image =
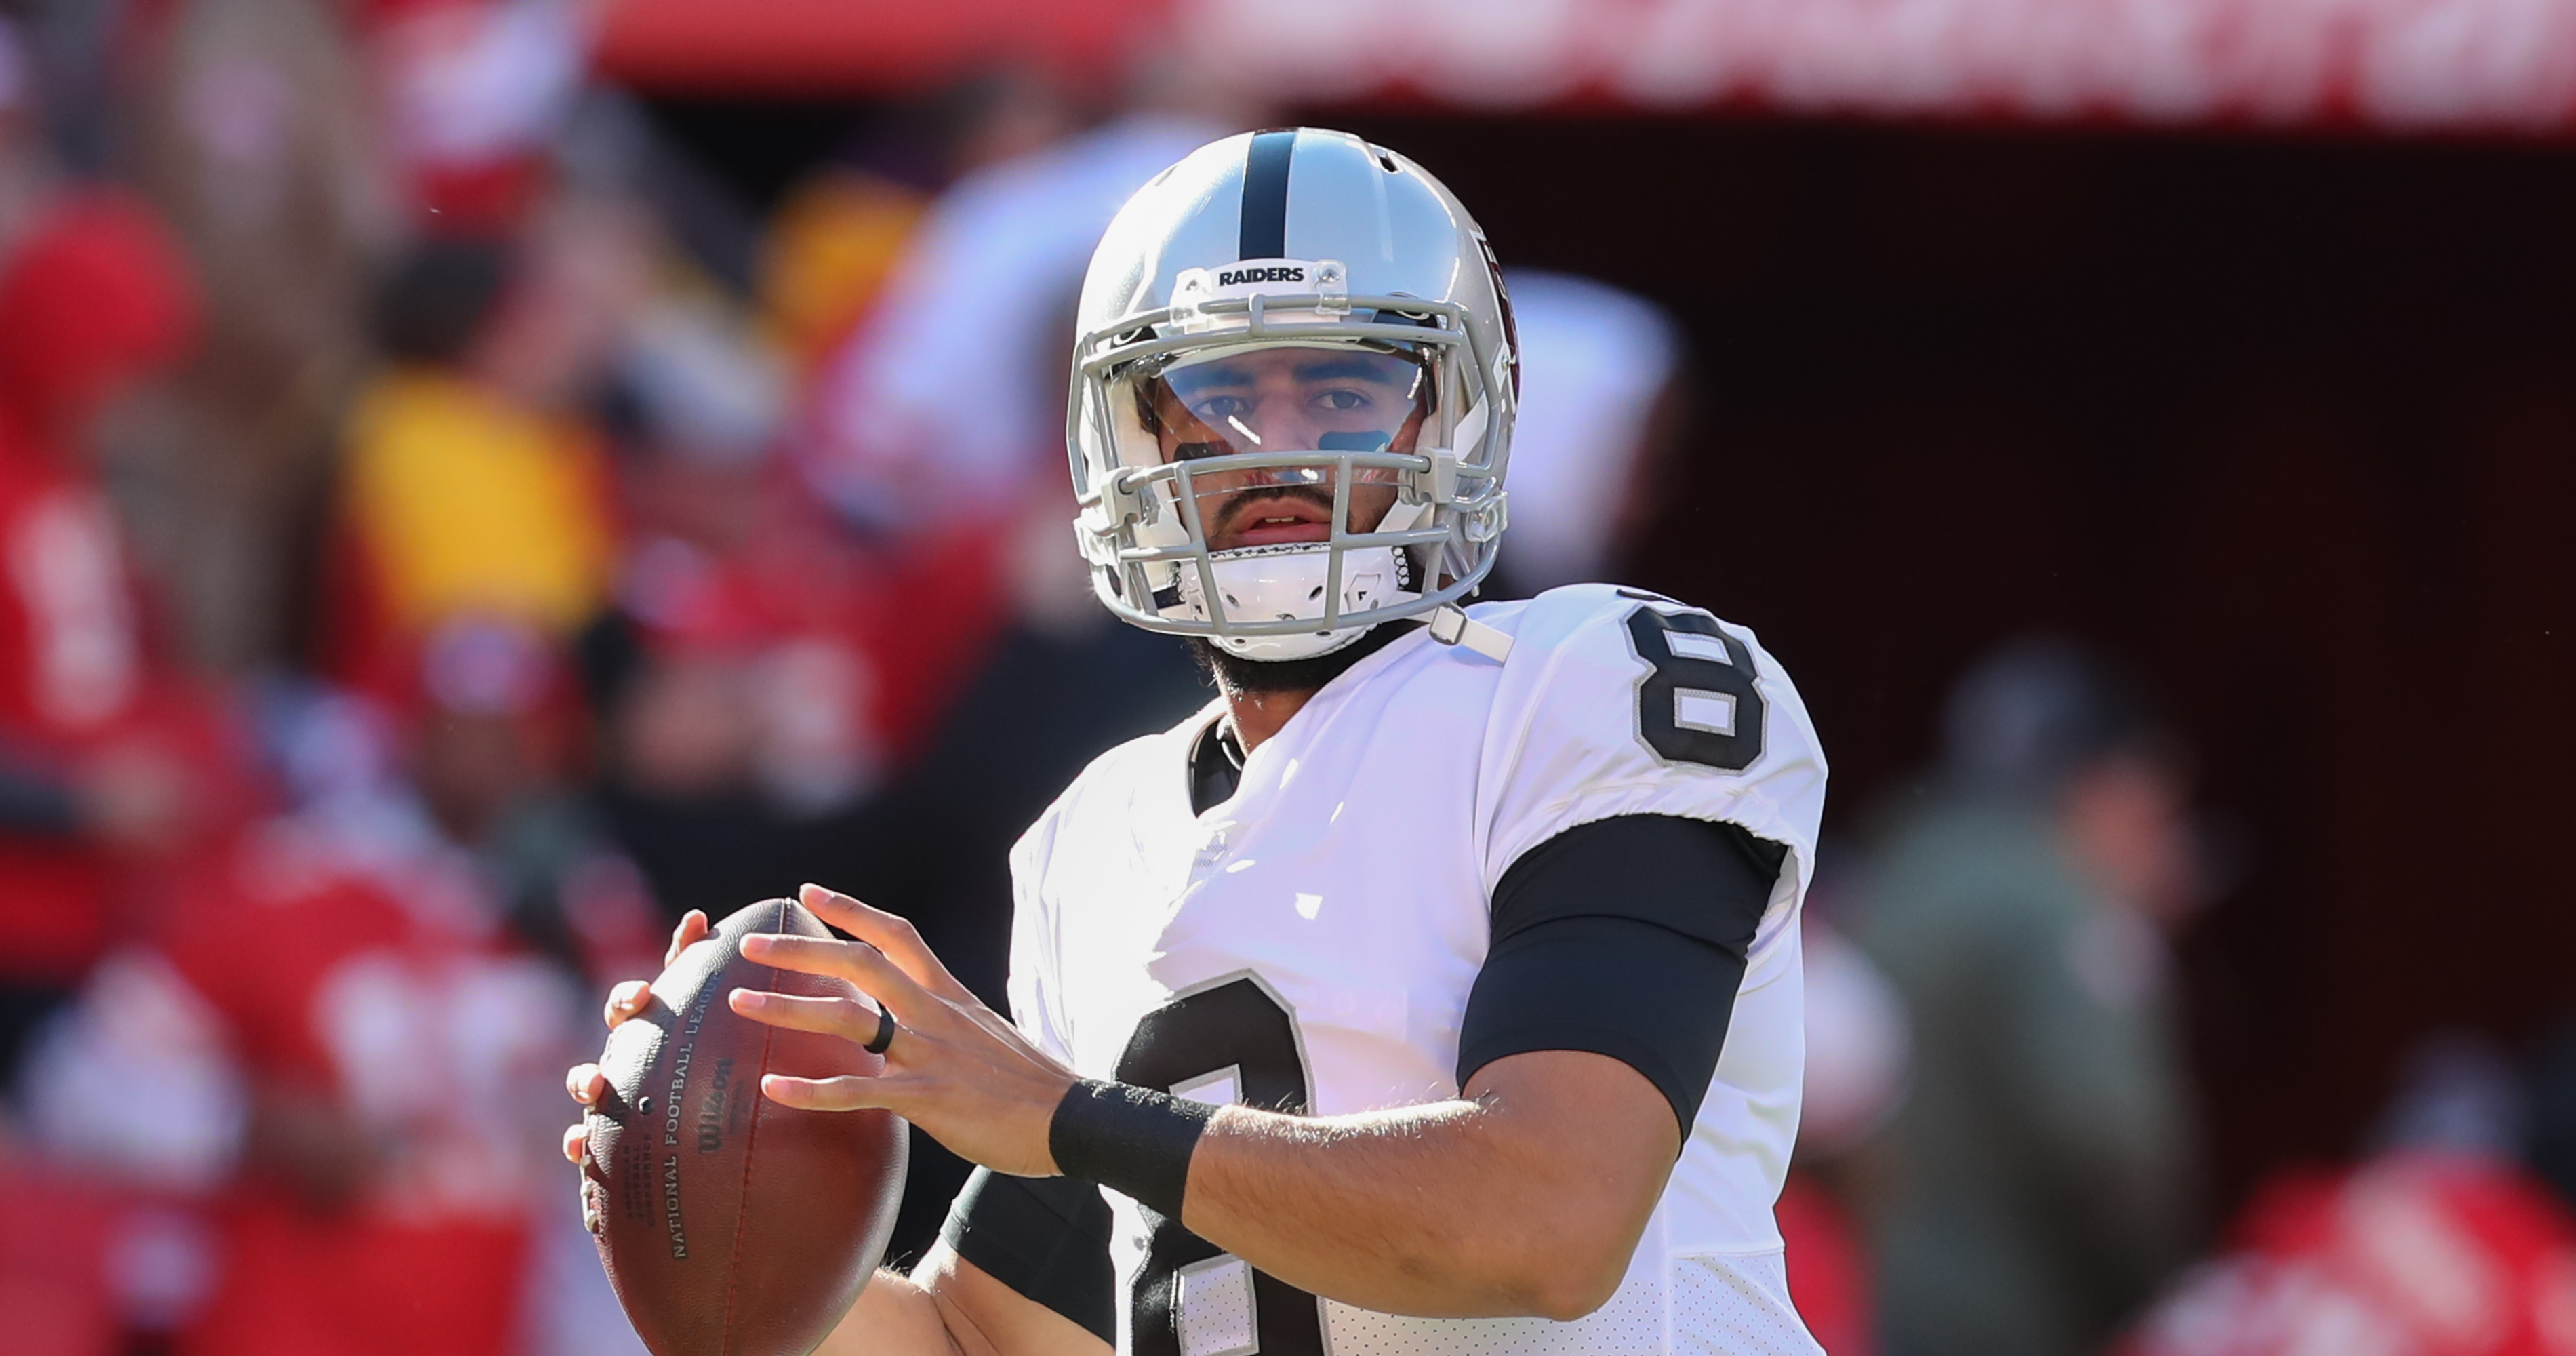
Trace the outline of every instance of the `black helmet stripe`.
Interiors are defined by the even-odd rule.
[[[1293,129],[1256,132],[1251,140],[1247,156],[1240,216],[1239,259],[1284,258],[1288,178],[1296,133]]]

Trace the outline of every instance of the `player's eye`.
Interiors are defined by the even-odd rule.
[[[1189,407],[1192,413],[1202,421],[1211,424],[1219,424],[1247,413],[1250,408],[1250,402],[1238,396],[1217,395],[1202,397],[1192,402]]]
[[[1357,390],[1345,389],[1334,389],[1319,393],[1315,400],[1320,407],[1329,411],[1344,412],[1364,408],[1373,403],[1367,395]]]

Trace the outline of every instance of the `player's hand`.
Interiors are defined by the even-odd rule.
[[[611,1029],[644,1009],[650,1001],[650,983],[645,980],[628,980],[613,987],[604,1007],[604,1022]],[[573,1066],[567,1073],[567,1091],[571,1097],[587,1109],[607,1092],[607,1081],[594,1061]],[[693,909],[687,912],[676,926],[663,960],[667,969],[687,947],[712,934],[712,926],[704,912]],[[586,1119],[567,1128],[562,1145],[567,1158],[578,1165],[586,1153]]]
[[[762,1079],[763,1094],[786,1106],[820,1110],[887,1109],[922,1128],[952,1151],[999,1172],[1046,1177],[1058,1171],[1047,1145],[1054,1110],[1077,1077],[1026,1041],[1010,1022],[992,1011],[949,973],[906,920],[818,886],[806,885],[799,894],[805,908],[859,940],[751,934],[743,938],[744,957],[785,969],[846,980],[858,988],[863,1000],[804,997],[735,988],[727,999],[735,1012],[765,1024],[832,1035],[865,1046],[880,1030],[879,1003],[901,1024],[885,1054],[885,1072],[877,1077],[844,1076],[818,1080],[769,1074]]]

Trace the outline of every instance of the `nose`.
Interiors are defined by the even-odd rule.
[[[1304,408],[1303,402],[1295,392],[1264,394],[1256,402],[1246,422],[1264,451],[1307,450],[1317,448],[1320,429]]]

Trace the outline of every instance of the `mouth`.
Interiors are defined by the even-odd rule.
[[[1331,537],[1330,504],[1315,504],[1302,497],[1271,495],[1233,505],[1225,514],[1223,524],[1211,546],[1218,550],[1292,543],[1321,543]]]

